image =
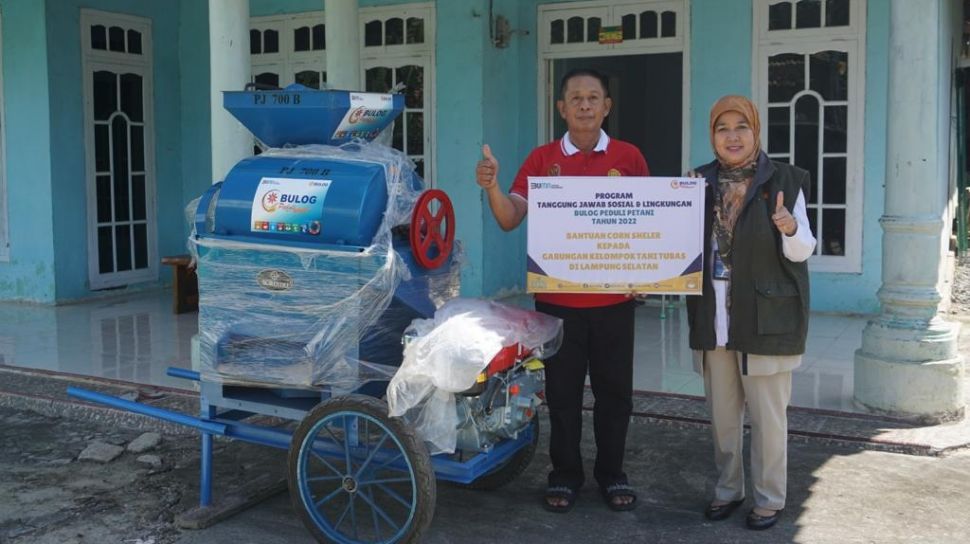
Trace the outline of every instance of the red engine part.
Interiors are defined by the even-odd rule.
[[[456,228],[454,211],[451,201],[445,192],[437,189],[430,189],[421,194],[415,206],[410,227],[410,243],[416,262],[425,269],[432,269],[440,267],[447,261],[453,246]]]
[[[515,363],[531,354],[531,350],[522,348],[520,344],[516,343],[511,345],[503,347],[493,358],[489,363],[485,372],[488,377],[511,368]]]

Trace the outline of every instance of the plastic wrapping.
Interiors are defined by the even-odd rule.
[[[449,301],[436,311],[433,319],[416,319],[407,330],[403,363],[386,390],[390,416],[405,416],[434,453],[454,452],[459,420],[455,404],[455,394],[471,388],[479,375],[503,347],[515,344],[542,352],[538,356],[549,356],[559,349],[562,337],[562,323],[559,318],[491,301],[458,298]]]
[[[341,162],[383,166],[388,202],[371,244],[365,247],[313,246],[236,239],[220,235],[214,194],[205,210],[197,211],[188,248],[197,262],[200,287],[200,372],[206,381],[272,386],[307,387],[328,386],[336,393],[352,391],[369,380],[386,380],[393,376],[401,360],[401,333],[415,317],[431,316],[437,306],[458,294],[460,246],[456,244],[449,262],[436,270],[425,270],[415,265],[406,236],[394,228],[409,223],[421,186],[408,157],[390,147],[358,141],[340,146],[314,145],[267,150],[261,157],[293,159],[302,165]],[[205,214],[204,232],[197,232],[201,213]]]

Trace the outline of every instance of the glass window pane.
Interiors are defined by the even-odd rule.
[[[114,221],[127,221],[129,217],[129,199],[128,180],[129,168],[127,147],[128,143],[128,123],[120,116],[112,120],[112,145],[113,159],[112,170],[114,197]]]
[[[123,28],[114,26],[108,30],[109,42],[109,51],[124,52],[125,50],[125,32]]]
[[[823,159],[822,200],[823,204],[846,204],[846,179],[847,159],[843,157],[828,157]]]
[[[127,271],[132,269],[131,238],[131,230],[129,225],[119,225],[115,227],[115,241],[117,264],[117,271]]]
[[[120,76],[121,106],[121,110],[134,122],[143,122],[143,105],[142,78],[140,75],[127,73]]]
[[[819,144],[818,140],[819,120],[819,104],[816,98],[810,95],[802,95],[795,104],[795,147],[794,164],[808,171],[812,180],[818,179],[818,172]]]
[[[768,109],[769,126],[768,127],[768,153],[790,153],[790,112],[789,107],[772,107]]]
[[[658,35],[658,17],[656,11],[646,11],[640,14],[640,27],[639,38],[656,38]]]
[[[791,53],[771,56],[768,61],[768,70],[769,102],[789,102],[795,94],[805,89],[804,55]]]
[[[259,30],[254,29],[250,31],[250,50],[251,54],[260,54],[262,49],[261,44],[261,34]]]
[[[796,15],[795,20],[796,24],[796,28],[817,28],[821,27],[821,0],[799,0],[796,5]]]
[[[320,77],[319,72],[312,70],[307,70],[296,73],[294,79],[296,83],[315,89],[320,89]]]
[[[824,110],[824,151],[840,153],[847,151],[847,106],[826,106]]]
[[[94,126],[95,136],[95,168],[97,172],[105,172],[110,170],[109,130],[107,124],[99,124]]]
[[[98,227],[98,253],[99,273],[104,274],[114,272],[114,264],[112,232],[112,227]]]
[[[664,11],[661,16],[661,37],[672,37],[676,36],[676,13],[671,11]]]
[[[136,221],[145,220],[147,207],[146,196],[146,181],[144,175],[132,175],[132,219]]]
[[[107,71],[96,71],[93,75],[93,82],[94,114],[95,120],[107,120],[117,109],[117,77],[114,73]]]
[[[263,47],[264,53],[279,53],[279,35],[277,30],[265,30],[263,35],[264,49]]]
[[[786,30],[792,28],[792,6],[789,2],[785,1],[774,4],[769,7],[769,30]]]
[[[407,43],[412,44],[422,44],[425,42],[424,27],[424,19],[420,18],[412,18],[407,18]]]
[[[848,60],[847,53],[839,51],[824,51],[810,55],[810,83],[811,89],[819,93],[826,100],[847,100],[848,90]]]
[[[629,40],[636,39],[636,15],[632,14],[622,16],[621,23],[623,38],[625,40]]]
[[[390,18],[385,23],[385,45],[400,45],[404,43],[404,29],[403,20],[400,18]]]
[[[365,73],[365,91],[370,92],[384,93],[389,92],[392,86],[392,72],[390,68],[382,67],[374,67],[376,68],[367,69]]]
[[[399,121],[394,123],[392,138],[392,147],[401,151],[404,151],[403,144],[403,123]]]
[[[419,112],[406,112],[406,119],[407,141],[407,153],[411,155],[422,155],[424,151],[423,113]]]
[[[147,231],[147,225],[143,224],[134,224],[134,234],[135,262],[134,264],[136,269],[144,269],[148,267],[147,250],[148,250]]]
[[[145,172],[144,157],[144,139],[143,134],[144,130],[144,126],[130,126],[131,140],[131,152],[132,156],[131,165],[131,170],[137,172]]]
[[[128,52],[132,54],[142,54],[141,38],[141,34],[139,32],[132,30],[128,30],[127,34],[128,40]]]
[[[587,26],[587,42],[599,42],[599,34],[601,26],[601,19],[597,17],[592,17],[586,20]]]
[[[105,50],[107,47],[107,39],[106,28],[102,25],[95,25],[90,28],[91,38],[91,49]]]
[[[823,255],[845,255],[845,209],[824,209],[822,212],[822,229],[821,238]]]
[[[326,50],[326,39],[325,24],[318,24],[313,27],[312,32],[312,50]]]
[[[369,22],[365,26],[365,46],[381,46],[383,43],[383,23],[379,20],[374,20]]]
[[[850,0],[826,0],[826,26],[848,26],[850,23]]]
[[[305,26],[294,30],[294,51],[310,51],[310,31],[309,27]]]
[[[279,78],[278,74],[268,72],[257,74],[254,78],[258,88],[268,89],[279,88]]]
[[[106,223],[112,220],[111,180],[109,175],[96,176],[97,223]]]
[[[405,107],[410,108],[421,108],[424,106],[423,101],[423,87],[424,83],[423,78],[424,72],[421,66],[410,65],[401,67],[396,70],[396,82],[405,84]]]
[[[583,18],[579,17],[572,17],[567,20],[567,43],[574,43],[583,42],[584,26]]]
[[[564,23],[562,19],[558,19],[551,22],[550,29],[550,43],[555,44],[560,44],[564,43]]]

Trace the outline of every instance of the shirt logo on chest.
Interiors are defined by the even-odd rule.
[[[559,176],[561,172],[561,168],[559,164],[557,163],[553,163],[549,168],[547,174],[549,176]]]
[[[622,176],[622,174],[619,170],[615,168],[611,168],[607,173],[607,176],[612,176],[610,177],[617,176]]]

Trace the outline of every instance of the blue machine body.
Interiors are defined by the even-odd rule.
[[[387,378],[387,374],[369,374],[361,368],[346,368],[346,361],[364,361],[386,367],[399,367],[402,355],[401,335],[413,319],[433,317],[437,302],[451,297],[458,285],[450,263],[432,271],[416,264],[405,232],[379,230],[388,207],[388,189],[384,163],[316,157],[297,148],[298,153],[247,158],[236,165],[221,183],[214,184],[200,199],[195,214],[195,242],[200,290],[200,364],[203,378],[288,387],[317,387],[333,379],[345,381]],[[260,139],[273,146],[341,143],[352,102],[351,93],[359,101],[364,93],[307,90],[293,87],[279,91],[226,92],[223,105]],[[388,109],[358,114],[373,126],[383,130],[403,107],[401,95],[363,95],[367,105],[382,104]],[[366,251],[381,231],[393,249],[410,274],[395,274],[395,278],[411,277],[385,287],[389,259],[386,251]],[[374,289],[391,288],[390,302],[375,323],[368,322],[373,313]],[[413,188],[421,185],[421,180],[410,169],[401,173],[401,182]],[[354,145],[343,146],[353,157]]]

